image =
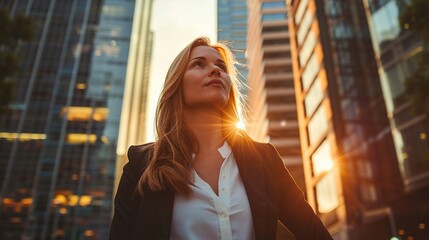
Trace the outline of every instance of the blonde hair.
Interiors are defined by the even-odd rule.
[[[190,185],[191,181],[192,161],[192,147],[195,140],[183,121],[182,115],[183,101],[182,80],[186,70],[190,57],[191,51],[198,46],[207,46],[212,47],[218,51],[226,64],[227,70],[232,82],[229,100],[223,114],[223,128],[225,140],[232,135],[236,129],[236,123],[243,119],[242,114],[241,96],[238,88],[242,85],[237,77],[237,71],[235,67],[236,61],[231,51],[226,45],[219,43],[211,45],[209,38],[201,37],[196,39],[184,48],[178,55],[172,63],[167,73],[164,85],[159,100],[156,112],[156,123],[157,139],[153,147],[148,165],[141,177],[138,184],[138,190],[141,195],[147,190],[154,191],[171,190],[177,193],[188,195],[191,191]]]

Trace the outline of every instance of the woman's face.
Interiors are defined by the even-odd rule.
[[[197,46],[191,52],[190,59],[187,65],[187,68],[183,78],[183,93],[185,106],[189,108],[206,108],[215,106],[219,108],[223,108],[227,105],[231,88],[231,80],[227,72],[226,64],[217,50],[208,46]]]

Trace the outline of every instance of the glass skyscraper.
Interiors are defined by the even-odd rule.
[[[247,84],[247,78],[248,70],[246,66],[246,57],[245,57],[247,46],[247,37],[248,17],[247,0],[217,0],[217,33],[218,41],[226,42],[233,51],[234,55],[239,63],[237,67],[239,74],[239,78],[243,84]],[[245,95],[248,89],[244,88],[240,90]]]
[[[118,155],[122,154],[126,145],[136,140],[128,135],[139,123],[139,114],[133,110],[141,108],[142,91],[145,87],[144,79],[147,61],[146,44],[149,40],[148,30],[152,1],[139,0],[131,1],[109,0],[71,0],[67,1],[53,0],[2,0],[0,8],[8,8],[11,16],[22,13],[33,18],[36,26],[36,34],[33,41],[21,44],[18,50],[22,57],[20,72],[12,77],[16,85],[16,97],[10,105],[11,113],[0,118],[0,239],[107,239],[113,205],[113,195]]]
[[[404,1],[319,0],[289,0],[291,41],[295,74],[294,76],[300,129],[306,179],[308,200],[313,206],[335,239],[423,239],[427,235],[428,213],[427,207],[428,197],[427,166],[423,149],[427,148],[427,125],[422,117],[411,117],[405,114],[410,106],[405,104],[401,82],[404,78],[404,65],[412,66],[412,56],[418,52],[418,41],[409,34],[400,34],[398,23],[398,15]],[[403,148],[406,141],[408,146]]]
[[[386,103],[391,132],[394,140],[394,148],[398,161],[404,193],[391,204],[395,215],[397,235],[403,239],[424,239],[429,237],[429,211],[428,207],[429,197],[429,120],[427,116],[415,114],[412,110],[412,105],[406,93],[405,79],[412,73],[417,66],[417,60],[424,47],[422,41],[411,31],[403,29],[399,23],[399,18],[411,0],[364,0],[371,31],[371,35],[383,92],[383,96]]]
[[[405,181],[406,188],[410,190],[417,189],[423,186],[429,186],[429,156],[428,152],[429,144],[427,137],[429,129],[429,119],[424,116],[416,116],[412,111],[411,105],[406,96],[405,89],[404,80],[416,68],[416,59],[423,49],[422,43],[417,36],[410,31],[403,30],[399,25],[399,17],[409,1],[405,0],[400,1],[386,0],[366,0],[368,9],[374,48],[376,52],[378,67],[381,74],[381,78],[383,89],[383,95],[388,107],[388,113],[394,137],[396,150],[401,171]],[[393,21],[386,21],[389,17]]]

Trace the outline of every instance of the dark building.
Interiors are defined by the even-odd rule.
[[[152,1],[86,0],[19,0],[1,0],[0,7],[9,9],[11,16],[22,13],[33,18],[36,26],[36,34],[33,41],[20,45],[18,50],[22,58],[20,72],[11,78],[16,84],[17,94],[10,107],[11,113],[0,118],[0,239],[107,239],[112,214],[114,185],[118,155],[128,142],[119,136],[139,120],[131,113],[142,106],[127,98],[136,97],[137,86],[143,86],[145,50]]]
[[[404,195],[404,190],[400,167],[395,149],[381,84],[364,3],[362,0],[288,0],[288,6],[291,14],[289,22],[298,114],[308,199],[332,234],[335,239],[389,239],[397,235],[399,219],[393,203]],[[390,19],[383,19],[385,24]]]
[[[387,108],[387,112],[394,141],[394,149],[398,160],[397,164],[402,174],[398,177],[402,182],[404,189],[404,193],[392,202],[391,207],[394,214],[396,234],[403,239],[429,239],[429,233],[429,145],[429,120],[426,116],[413,113],[411,103],[405,92],[405,80],[416,68],[418,56],[423,52],[423,45],[419,38],[410,31],[405,30],[399,24],[399,18],[411,0],[364,0],[366,8],[377,65],[383,91],[383,95]]]

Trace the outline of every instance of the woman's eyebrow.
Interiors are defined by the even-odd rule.
[[[206,58],[202,56],[197,56],[199,57],[192,58],[189,62],[196,60],[208,60]],[[225,61],[222,59],[220,58],[216,60],[216,62],[220,62],[225,64]]]
[[[224,64],[226,64],[224,60],[220,58],[221,59],[219,59],[216,61]]]
[[[206,58],[201,56],[193,58],[189,61],[198,60],[206,60]]]

